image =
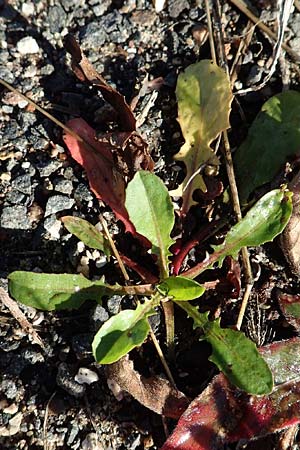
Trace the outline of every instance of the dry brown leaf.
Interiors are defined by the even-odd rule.
[[[281,247],[285,257],[289,265],[291,270],[296,276],[300,277],[300,170],[288,185],[288,189],[293,193],[292,201],[293,205],[293,210],[292,215],[286,227],[281,235],[280,240]]]
[[[64,40],[64,46],[67,52],[71,54],[72,58],[72,69],[79,80],[83,82],[86,81],[99,88],[105,100],[114,107],[114,109],[118,112],[120,125],[123,131],[135,131],[136,127],[136,120],[130,107],[123,96],[116,90],[106,83],[104,79],[95,69],[83,53],[75,39],[72,35],[68,34]]]
[[[158,376],[154,376],[147,378],[144,377],[135,370],[133,362],[126,356],[114,364],[106,366],[106,374],[108,379],[113,381],[118,384],[121,389],[131,394],[140,403],[158,414],[166,416],[174,419],[178,419],[188,406],[189,401],[184,394],[172,386],[170,382]]]

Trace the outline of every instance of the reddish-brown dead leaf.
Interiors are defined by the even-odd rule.
[[[280,237],[281,248],[288,263],[292,272],[300,278],[300,170],[288,185],[288,189],[293,192],[293,196],[292,200],[293,204],[293,210],[292,215],[288,223]]]
[[[141,375],[134,369],[133,363],[127,356],[113,364],[106,366],[106,370],[107,378],[116,382],[121,389],[129,393],[142,404],[153,411],[157,413],[177,420],[186,408],[189,402],[186,396],[171,385],[167,380],[157,376],[146,378]]]
[[[274,376],[275,387],[272,393],[266,396],[253,396],[246,394],[230,385],[226,378],[221,374],[215,377],[209,385],[189,406],[180,419],[176,428],[161,450],[213,450],[222,449],[224,445],[242,439],[249,439],[265,435],[283,429],[300,422],[300,379],[299,375],[300,369],[298,362],[300,354],[300,337],[262,347],[260,351],[269,364]]]
[[[298,332],[300,328],[300,295],[293,295],[285,293],[280,293],[278,296],[278,303],[282,313],[289,324],[294,327]]]
[[[93,85],[98,87],[106,101],[113,106],[118,113],[120,126],[123,131],[135,131],[136,127],[136,121],[132,111],[125,99],[119,92],[107,84],[103,77],[97,72],[93,66],[85,56],[81,50],[73,35],[67,34],[64,40],[64,46],[67,52],[71,54],[72,58],[72,69],[79,80],[83,82],[85,81]]]
[[[73,158],[86,170],[91,189],[98,199],[102,200],[105,204],[109,205],[116,215],[118,219],[122,220],[126,228],[126,231],[136,234],[135,229],[129,218],[125,205],[125,183],[123,175],[114,167],[113,155],[111,150],[112,146],[108,135],[106,139],[99,141],[96,139],[95,132],[83,119],[72,119],[66,125],[73,130],[89,144],[88,148],[84,143],[80,142],[73,136],[69,134],[64,134],[64,140]],[[127,140],[127,132],[117,134],[119,139]]]

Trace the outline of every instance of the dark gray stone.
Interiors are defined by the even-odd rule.
[[[16,190],[12,190],[6,194],[5,198],[5,202],[6,206],[8,204],[19,205],[24,204],[25,196],[24,194]]]
[[[80,202],[83,201],[89,202],[89,201],[93,200],[93,197],[87,186],[81,183],[77,186],[77,187],[74,192],[74,198],[75,200]]]
[[[29,219],[27,215],[27,209],[25,206],[17,205],[15,206],[7,207],[3,208],[0,220],[0,226],[4,228],[10,229],[14,229],[27,230],[31,229],[31,224]]]
[[[99,329],[103,324],[105,322],[109,319],[109,315],[105,308],[104,308],[100,305],[98,303],[92,312],[91,317],[91,321],[93,328],[95,331]]]
[[[186,0],[169,0],[168,5],[168,9],[169,15],[173,18],[177,18],[184,10],[188,10],[190,7],[189,2]]]
[[[118,313],[120,311],[120,307],[122,299],[122,297],[118,295],[112,295],[107,301],[107,308],[109,312],[109,313],[114,315]]]
[[[82,31],[81,32],[81,38],[82,44],[85,48],[92,49],[99,48],[105,43],[108,38],[107,34],[102,25],[98,22],[92,22],[85,27],[84,27]]]
[[[3,380],[0,385],[0,391],[9,399],[15,399],[18,393],[18,389],[16,384],[14,381],[10,380],[6,379],[8,380]]]
[[[50,28],[51,33],[59,33],[66,26],[66,22],[67,16],[63,8],[58,4],[54,6],[49,8],[48,15],[48,21]]]
[[[12,187],[17,190],[24,194],[29,195],[31,195],[32,189],[31,178],[28,174],[24,174],[17,177],[12,181]]]
[[[58,212],[66,210],[71,209],[75,202],[73,199],[63,195],[54,195],[48,199],[46,206],[45,217],[50,216],[48,215],[54,214]]]
[[[84,396],[86,388],[85,385],[81,385],[74,380],[66,363],[60,363],[58,368],[58,372],[56,378],[57,385],[63,389],[71,395],[77,398]]]
[[[53,173],[59,169],[62,165],[63,164],[59,161],[54,159],[50,160],[41,162],[36,165],[37,170],[38,170],[41,177],[48,177]]]
[[[66,180],[62,178],[60,179],[58,179],[54,180],[54,190],[61,193],[70,195],[72,193],[73,189],[73,184],[70,180]]]

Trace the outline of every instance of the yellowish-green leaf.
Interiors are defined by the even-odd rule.
[[[175,155],[175,159],[185,162],[187,174],[184,180],[177,190],[170,194],[183,197],[182,213],[186,214],[189,209],[194,203],[192,196],[195,189],[201,189],[205,191],[206,187],[201,174],[197,172],[203,164],[210,164],[218,167],[219,161],[213,152],[211,146],[212,141],[224,130],[229,128],[229,118],[231,102],[233,97],[231,90],[230,83],[226,74],[222,69],[209,60],[203,60],[195,64],[189,66],[178,78],[176,93],[178,101],[178,120],[180,124],[185,141],[179,152]]]

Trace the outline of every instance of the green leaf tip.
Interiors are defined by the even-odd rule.
[[[257,395],[264,395],[270,393],[273,388],[273,375],[268,365],[258,351],[255,344],[240,331],[236,331],[228,328],[221,328],[217,321],[209,322],[205,328],[205,338],[212,346],[213,352],[209,359],[212,362],[227,376],[231,383],[250,394]]]
[[[87,246],[104,252],[106,256],[110,256],[110,248],[108,240],[104,236],[97,228],[87,221],[81,218],[72,216],[65,216],[61,218],[61,220],[68,231],[74,235],[79,239]]]
[[[251,208],[243,219],[234,225],[228,233],[223,243],[214,247],[214,261],[218,261],[220,267],[227,255],[237,258],[238,253],[242,247],[254,247],[265,243],[271,241],[283,231],[291,216],[292,210],[292,193],[284,189],[276,189],[266,194]]]
[[[166,279],[160,284],[157,287],[160,292],[165,296],[170,297],[174,300],[179,301],[183,301],[192,300],[197,298],[204,294],[205,288],[195,281],[185,277],[181,276],[173,276]]]
[[[168,275],[169,257],[172,253],[168,250],[174,241],[170,236],[175,221],[173,205],[168,192],[165,186],[159,177],[148,171],[138,171],[128,185],[126,191],[126,200],[125,204],[130,218],[138,233],[144,236],[151,242],[153,254],[157,255],[160,268],[161,278],[166,278]]]

